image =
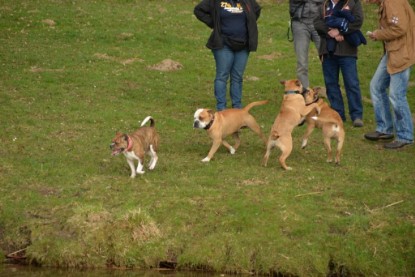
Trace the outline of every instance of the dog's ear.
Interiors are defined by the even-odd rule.
[[[281,80],[280,83],[280,84],[285,85],[286,81],[285,80]]]
[[[128,141],[128,135],[127,134],[123,134],[123,137],[125,141]]]
[[[211,118],[212,117],[214,116],[214,111],[210,109],[208,110],[207,111]]]
[[[301,84],[300,80],[297,79],[295,82],[296,86],[300,86],[299,87],[303,85]]]

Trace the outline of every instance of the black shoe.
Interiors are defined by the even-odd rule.
[[[393,141],[389,143],[384,144],[384,148],[387,149],[396,149],[404,147],[406,145],[413,144],[409,142],[395,141],[397,140]]]
[[[392,134],[387,134],[376,131],[375,132],[367,133],[364,136],[366,139],[374,141],[380,140],[384,140],[393,139],[394,137],[394,135]]]

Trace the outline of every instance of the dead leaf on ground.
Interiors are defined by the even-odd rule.
[[[51,27],[53,27],[57,24],[56,23],[54,20],[50,19],[45,19],[41,21],[41,22],[46,24]]]
[[[139,58],[135,58],[123,59],[117,57],[109,56],[110,55],[103,53],[105,54],[99,53],[95,53],[94,56],[100,59],[102,59],[116,62],[124,65],[131,64],[135,62],[143,62],[143,60]]]
[[[32,66],[29,71],[34,73],[45,72],[63,72],[64,70],[63,68],[59,69],[55,69],[41,68],[36,66]]]

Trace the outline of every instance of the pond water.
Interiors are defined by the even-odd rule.
[[[216,274],[197,272],[179,272],[171,270],[148,270],[144,271],[136,270],[126,270],[104,269],[78,270],[74,269],[62,269],[39,267],[15,265],[9,265],[0,265],[0,276],[15,277],[82,277],[131,277],[135,276],[152,277],[220,277],[226,275],[220,274]]]

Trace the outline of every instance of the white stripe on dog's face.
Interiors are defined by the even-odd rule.
[[[205,109],[199,109],[195,112],[194,117],[194,122],[193,127],[196,128],[200,128],[202,129],[206,127],[209,123],[204,121],[206,119],[203,116]]]

